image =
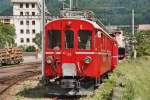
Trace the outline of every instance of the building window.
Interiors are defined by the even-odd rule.
[[[24,43],[24,39],[22,37],[20,40],[21,43]]]
[[[27,37],[26,42],[29,43],[30,41],[29,37],[28,39]]]
[[[36,33],[34,28],[32,31],[33,35],[34,34]]]
[[[23,12],[20,12],[20,16],[23,16]]]
[[[30,32],[30,30],[28,28],[26,31],[26,34],[29,34]]]
[[[23,8],[23,4],[21,2],[20,7],[21,8]]]
[[[35,21],[32,21],[32,25],[35,25]]]
[[[35,8],[35,4],[33,2],[32,4],[32,8]]]
[[[23,34],[24,32],[23,28],[22,30],[21,28],[20,33]]]
[[[28,16],[29,16],[29,12],[25,12],[25,15]]]
[[[20,25],[23,25],[24,24],[23,21],[20,21]]]
[[[26,8],[29,8],[29,4],[27,2],[26,4]]]
[[[4,19],[4,23],[6,24],[10,24],[10,19]]]
[[[35,12],[32,12],[32,16],[35,16]]]
[[[26,25],[29,25],[29,21],[26,21]]]

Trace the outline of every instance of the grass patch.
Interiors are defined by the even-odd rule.
[[[142,58],[138,58],[135,60],[129,59],[131,60],[127,60],[123,63],[119,64],[118,68],[113,72],[109,79],[104,82],[99,88],[99,89],[96,90],[96,94],[94,96],[90,97],[81,98],[81,99],[86,100],[110,100],[111,98],[111,94],[114,87],[116,87],[117,82],[120,77],[122,78],[123,82],[123,91],[121,100],[150,100],[150,94],[149,96],[150,90],[150,57],[140,57]]]
[[[108,80],[104,80],[104,81],[99,88],[95,91],[95,95],[93,96],[88,96],[84,98],[81,98],[81,100],[111,100],[111,95],[114,85],[115,87],[116,81],[114,80],[117,80],[117,74],[113,74],[115,75],[110,75]]]
[[[132,90],[134,92],[134,96],[132,100],[134,99],[135,100],[150,100],[150,94],[149,96],[150,90],[150,77],[149,79],[150,75],[150,57],[141,57],[143,58],[139,58],[135,60],[128,60],[126,63],[120,64],[120,66],[117,70],[125,75],[127,80],[124,81],[128,84],[127,85],[125,89],[131,90],[127,92],[130,92]],[[126,97],[129,96],[127,97],[131,96],[130,93],[125,92],[124,94],[129,94],[127,95],[126,96]],[[132,86],[132,87],[129,86],[133,85]]]

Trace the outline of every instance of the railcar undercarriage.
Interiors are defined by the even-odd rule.
[[[45,84],[48,90],[48,94],[51,96],[80,96],[93,95],[94,93],[95,88],[96,88],[101,84],[103,80],[108,78],[108,73],[106,73],[106,74],[102,76],[102,77],[98,79],[94,79],[86,77],[87,78],[83,77],[62,77],[51,79],[45,79]]]
[[[83,95],[92,95],[94,91],[94,88],[95,84],[93,79],[83,78],[67,77],[66,77],[61,78],[63,77],[56,79],[53,83],[52,81],[48,83],[51,83],[47,85],[48,91],[49,91],[48,93],[49,95],[62,96],[62,95],[67,96],[73,96],[78,95],[76,96]]]

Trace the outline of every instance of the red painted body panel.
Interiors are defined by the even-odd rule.
[[[118,47],[116,43],[113,43],[112,56],[112,69],[113,71],[116,67],[118,62]]]
[[[45,28],[46,29],[45,38],[45,58],[46,60],[48,56],[50,56],[57,60],[56,67],[56,72],[57,76],[62,76],[62,64],[65,63],[74,63],[76,66],[77,72],[77,76],[83,77],[87,77],[96,78],[100,77],[105,73],[112,70],[116,67],[117,63],[117,58],[112,57],[114,56],[118,56],[117,45],[116,41],[112,38],[107,35],[107,33],[101,30],[101,36],[98,37],[97,32],[97,28],[89,22],[84,20],[70,19],[61,19],[53,21],[52,21],[47,24]],[[92,32],[92,49],[88,50],[84,50],[78,49],[78,31],[80,30],[88,30]],[[48,31],[50,30],[60,30],[61,32],[61,46],[62,46],[60,50],[56,50],[50,49],[48,47]],[[69,29],[74,31],[74,48],[72,49],[65,49],[64,45],[65,45],[64,31]],[[52,64],[48,64],[45,60],[45,73],[46,77],[50,77],[54,76],[54,72],[52,72]],[[89,64],[85,64],[84,60],[86,56],[90,56],[92,59],[91,63]],[[68,24],[69,22],[69,27],[67,26]]]

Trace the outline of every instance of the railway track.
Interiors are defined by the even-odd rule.
[[[11,65],[5,65],[0,67],[0,70],[5,68],[9,68],[10,66],[10,68],[15,67],[28,65],[34,65],[32,64],[39,65],[41,62],[40,61],[38,62],[33,62],[27,63],[23,63]]]
[[[39,63],[31,63],[33,64],[29,63],[31,64],[26,64],[12,65],[8,67],[5,68],[1,68],[0,71],[0,77],[1,75],[0,80],[0,96],[4,94],[9,88],[21,81],[23,81],[27,78],[35,76],[40,74],[41,73],[40,70]]]

